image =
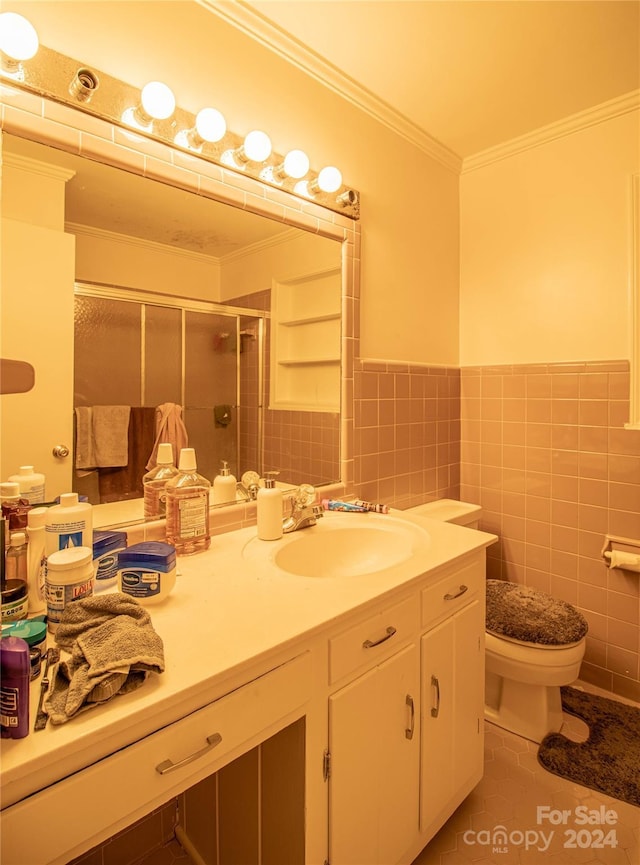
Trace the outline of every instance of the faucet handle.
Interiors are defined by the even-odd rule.
[[[296,506],[303,508],[312,505],[316,497],[316,492],[314,487],[310,484],[303,484],[299,486],[294,497]]]

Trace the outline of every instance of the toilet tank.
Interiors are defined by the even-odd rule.
[[[421,515],[438,520],[453,523],[474,529],[478,529],[481,515],[481,506],[473,504],[450,499],[441,499],[406,509],[406,512]]]

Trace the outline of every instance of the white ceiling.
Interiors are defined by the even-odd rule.
[[[321,57],[334,67],[332,82],[340,81],[345,92],[358,99],[358,85],[371,95],[463,159],[640,88],[640,3],[635,0],[588,2],[581,0],[508,0],[499,3],[488,0],[273,0],[227,4],[207,4],[237,8],[245,23],[259,30],[266,24],[278,28],[265,34],[276,45],[279,35],[293,38],[294,43],[280,42],[283,50],[301,48],[311,69]]]

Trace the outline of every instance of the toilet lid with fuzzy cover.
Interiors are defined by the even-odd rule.
[[[555,598],[541,591],[502,580],[487,579],[487,597],[486,630],[497,636],[528,643],[549,646],[563,646],[580,641],[588,632],[588,623],[582,614],[569,603]]]

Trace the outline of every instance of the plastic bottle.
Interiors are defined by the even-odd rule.
[[[0,483],[0,499],[2,515],[7,521],[9,534],[15,531],[25,531],[27,526],[27,514],[30,508],[30,505],[26,498],[21,497],[20,492],[19,484],[12,482]]]
[[[77,493],[65,493],[60,496],[60,504],[48,508],[45,523],[46,532],[45,537],[45,550],[48,557],[53,552],[71,547],[86,547],[92,549],[93,544],[92,527],[92,506],[86,502],[80,502]]]
[[[45,522],[48,508],[37,507],[31,509],[28,514],[27,534],[28,540],[27,571],[28,597],[28,611],[31,616],[46,613],[45,577],[46,565],[45,537],[46,533]]]
[[[283,499],[281,489],[276,488],[274,478],[266,478],[265,486],[260,488],[257,494],[257,537],[262,540],[279,540],[283,534]]]
[[[55,633],[65,608],[71,603],[93,595],[94,581],[93,552],[92,548],[80,547],[71,547],[56,551],[48,556],[45,582],[46,586],[48,631]]]
[[[6,553],[5,570],[5,577],[1,589],[1,616],[2,622],[16,621],[26,618],[28,613],[27,546],[27,540],[25,532],[15,532],[11,535],[9,548]]]
[[[30,674],[31,666],[28,644],[20,637],[10,636],[0,638],[0,667],[1,737],[18,739],[28,735],[29,727]]]
[[[172,444],[164,442],[158,445],[156,466],[143,476],[144,504],[144,521],[149,521],[166,518],[166,495],[165,488],[167,482],[178,474],[178,470],[174,465]]]
[[[220,472],[214,479],[212,500],[213,504],[220,504],[234,502],[236,501],[236,491],[237,485],[236,478],[231,473],[227,461],[222,461]]]
[[[166,541],[174,546],[178,555],[187,555],[203,551],[209,548],[211,542],[209,527],[209,495],[211,483],[197,472],[197,463],[194,448],[182,448],[180,454],[178,475],[168,481],[166,485]]]
[[[18,474],[12,475],[8,478],[8,482],[16,482],[19,486],[20,496],[28,501],[32,505],[45,502],[45,478],[44,474],[34,472],[34,466],[20,466]]]

